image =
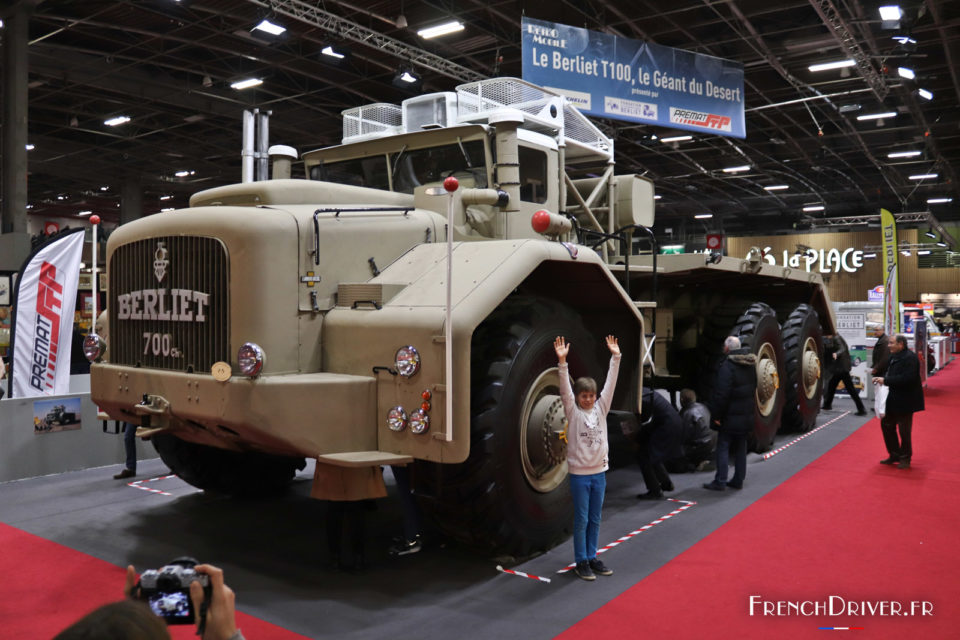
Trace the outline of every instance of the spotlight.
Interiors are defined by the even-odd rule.
[[[869,114],[863,114],[856,117],[858,121],[874,120],[878,120],[895,117],[898,115],[894,110],[889,112],[881,112]]]
[[[852,59],[844,59],[846,60],[830,61],[832,62],[813,64],[808,67],[809,71],[814,72],[845,68],[855,66],[856,62]]]
[[[258,78],[250,78],[241,80],[235,82],[230,85],[232,89],[238,90],[242,90],[254,87],[263,84],[263,80]]]
[[[272,22],[268,19],[265,18],[252,29],[262,31],[273,36],[278,36],[282,34],[286,31],[286,28],[281,25]]]
[[[936,239],[936,234],[932,232],[932,227],[927,229],[929,230],[924,234],[928,237],[932,239]]]
[[[902,15],[902,11],[899,5],[888,5],[879,7],[879,12],[882,20],[888,21],[899,20]]]
[[[921,155],[923,151],[917,150],[909,150],[907,151],[901,151],[888,153],[887,157],[892,159],[895,158],[901,158],[916,157]]]
[[[917,95],[925,100],[930,101],[934,98],[932,92],[922,88],[917,88]]]
[[[417,32],[419,36],[425,39],[429,39],[450,34],[464,30],[464,24],[458,21],[452,21],[428,28],[422,29]]]
[[[411,70],[405,68],[401,68],[395,73],[392,83],[396,87],[413,92],[418,91],[422,82],[422,78]]]
[[[903,78],[910,80],[914,79],[916,74],[912,69],[905,67],[898,67],[898,75]]]
[[[881,28],[885,30],[895,30],[900,28],[900,20],[903,15],[901,8],[897,5],[879,6],[879,11],[881,19]]]

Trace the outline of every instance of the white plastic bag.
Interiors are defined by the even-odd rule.
[[[889,387],[885,385],[875,384],[875,407],[876,415],[881,418],[886,414],[886,402],[889,391]]]

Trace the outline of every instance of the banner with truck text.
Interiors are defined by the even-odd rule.
[[[552,22],[522,18],[522,75],[524,80],[562,93],[582,112],[590,115],[745,139],[744,96],[744,72],[740,63],[643,41],[606,34]]]
[[[70,362],[75,307],[84,236],[82,227],[58,234],[35,249],[27,259],[21,269],[16,288],[11,341],[11,396],[16,398],[67,394],[69,390]]]
[[[899,308],[898,245],[896,222],[892,213],[885,209],[880,209],[883,260],[884,295],[884,331],[889,336],[893,336],[901,332]]]

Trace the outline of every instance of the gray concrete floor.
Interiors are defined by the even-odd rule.
[[[111,478],[121,466],[93,469],[0,484],[0,513],[5,523],[121,566],[133,563],[139,570],[158,567],[178,556],[188,555],[223,568],[240,610],[312,638],[450,638],[452,631],[459,640],[496,637],[552,638],[674,558],[848,436],[868,419],[853,416],[853,402],[838,396],[833,411],[821,413],[817,425],[850,413],[766,461],[750,453],[744,490],[714,493],[701,488],[713,473],[674,474],[675,491],[669,496],[697,504],[602,555],[615,574],[590,583],[557,572],[573,559],[570,541],[513,569],[551,578],[549,584],[497,572],[496,561],[433,534],[420,554],[391,559],[385,552],[391,537],[401,531],[401,515],[392,484],[389,498],[377,501],[378,509],[367,515],[367,569],[355,574],[330,568],[326,552],[324,504],[308,498],[312,466],[300,473],[290,492],[278,499],[246,501],[201,492],[175,477],[146,484],[172,494],[168,496],[137,490]],[[636,466],[610,471],[600,536],[601,547],[682,506],[672,501],[638,501],[635,495],[645,490]],[[141,461],[138,480],[166,473],[166,467],[157,459]],[[778,436],[774,449],[798,436]]]

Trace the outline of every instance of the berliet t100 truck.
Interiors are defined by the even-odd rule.
[[[264,492],[285,486],[309,457],[318,460],[313,495],[325,496],[337,488],[316,485],[328,478],[344,478],[353,496],[364,495],[361,478],[380,465],[412,463],[420,501],[448,533],[501,554],[526,555],[564,539],[572,523],[553,338],[563,334],[572,344],[570,374],[603,376],[607,356],[602,336],[617,334],[624,354],[611,422],[636,419],[643,384],[670,389],[691,387],[707,395],[725,336],[735,332],[759,356],[755,448],[765,449],[782,423],[796,429],[810,428],[820,407],[822,335],[834,333],[833,314],[820,276],[767,264],[759,254],[743,261],[715,253],[659,256],[637,241],[650,237],[654,218],[653,183],[639,176],[614,174],[613,141],[559,95],[516,79],[496,78],[406,100],[402,105],[376,104],[345,111],[343,144],[303,154],[306,179],[272,179],[214,188],[193,195],[188,209],[159,213],[119,227],[108,239],[108,330],[88,339],[93,399],[111,418],[139,424],[173,472],[196,487],[234,493]]]

